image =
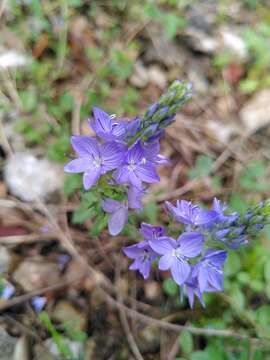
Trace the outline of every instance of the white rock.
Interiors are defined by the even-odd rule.
[[[22,262],[18,267],[13,273],[13,277],[14,281],[20,285],[25,291],[33,291],[40,288],[50,286],[55,284],[60,281],[60,274],[58,266],[56,263],[47,262],[43,262],[39,257],[35,259],[28,259]]]
[[[250,99],[244,106],[240,112],[240,117],[243,124],[247,133],[253,133],[257,131],[257,130],[270,124],[270,89],[264,89],[259,92]]]
[[[220,34],[222,43],[221,50],[224,51],[224,48],[230,51],[235,54],[241,59],[246,59],[248,56],[248,52],[246,44],[242,37],[237,33],[237,31],[229,29],[223,26],[220,30]]]
[[[188,40],[192,48],[199,51],[204,53],[209,54],[215,53],[219,46],[218,40],[215,38],[198,29],[190,27],[185,32],[188,37],[187,41]]]
[[[151,82],[159,87],[160,89],[164,89],[167,85],[167,78],[166,74],[160,67],[156,65],[151,65],[148,70],[148,74],[150,82]]]
[[[232,136],[239,133],[239,129],[232,124],[227,124],[221,121],[213,120],[209,120],[206,124],[206,128],[210,133],[213,137],[223,144],[227,144],[230,140]]]
[[[146,67],[139,61],[137,61],[134,66],[134,73],[131,75],[130,80],[131,83],[138,88],[143,88],[148,84],[149,80],[149,75]]]
[[[8,159],[5,165],[4,172],[5,180],[11,193],[25,201],[33,201],[37,198],[45,199],[50,194],[60,189],[63,184],[63,169],[55,163],[53,163],[46,159],[39,159],[29,153],[16,153]]]
[[[19,67],[25,66],[29,64],[30,64],[31,60],[30,58],[24,55],[19,53],[15,50],[7,50],[0,53],[0,70],[3,69]]]
[[[10,336],[4,329],[0,329],[0,359],[3,360],[8,360],[12,359],[12,357],[17,340],[16,338]]]
[[[79,358],[81,355],[82,357],[83,349],[83,343],[79,342],[72,341],[68,339],[66,339],[65,342],[71,351],[74,357],[75,358]],[[44,343],[44,344],[50,353],[55,356],[59,356],[60,354],[54,340],[52,339],[47,339]]]

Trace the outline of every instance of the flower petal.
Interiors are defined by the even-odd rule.
[[[99,178],[101,174],[101,172],[100,167],[94,167],[85,172],[83,176],[83,183],[85,190],[89,190],[96,182]]]
[[[141,199],[144,194],[144,190],[142,189],[138,189],[138,188],[133,186],[129,186],[128,191],[128,202],[129,208],[134,209],[140,209],[142,208],[142,204]]]
[[[207,290],[208,286],[208,273],[209,273],[207,268],[200,267],[199,270],[198,275],[198,279],[199,289],[201,293],[202,293]]]
[[[160,180],[160,179],[153,164],[149,163],[148,163],[144,165],[140,165],[136,166],[135,172],[137,176],[138,177],[143,181],[148,183],[152,183],[159,182]]]
[[[126,256],[127,256],[132,259],[136,259],[142,252],[142,248],[141,250],[138,246],[138,244],[133,244],[135,245],[132,245],[125,247],[122,249]]]
[[[185,256],[189,258],[192,258],[197,256],[201,253],[203,245],[204,237],[201,233],[195,232],[186,232],[182,234],[178,238],[177,242],[179,245],[181,249],[181,253]]]
[[[108,223],[109,233],[113,236],[117,235],[120,233],[127,222],[128,218],[128,212],[127,208],[124,207],[120,207],[116,212],[112,213],[109,217]]]
[[[116,182],[120,184],[128,182],[129,178],[129,173],[128,166],[122,166],[114,172],[114,177]]]
[[[193,287],[191,287],[187,286],[186,290],[189,304],[190,308],[193,309],[194,305],[194,291],[195,291]]]
[[[138,189],[142,189],[143,188],[141,179],[136,175],[135,171],[131,170],[128,169],[128,177],[130,184]]]
[[[138,141],[130,148],[127,155],[128,163],[133,163],[137,164],[140,163],[144,156],[144,153],[141,145],[139,141]]]
[[[80,173],[85,171],[91,167],[91,162],[88,160],[84,158],[78,158],[71,161],[64,166],[64,171],[70,173]]]
[[[180,286],[185,282],[188,277],[190,273],[190,266],[186,261],[178,259],[179,258],[174,257],[173,260],[170,270],[173,278],[176,283]]]
[[[215,266],[221,268],[223,265],[227,257],[227,252],[222,250],[210,250],[206,252],[205,258],[206,258]]]
[[[172,238],[164,236],[165,237],[160,237],[159,239],[152,241],[151,239],[149,242],[150,247],[156,252],[159,254],[163,255],[168,253],[172,251],[177,245],[176,241]]]
[[[210,210],[212,211],[203,210],[199,208],[198,207],[194,213],[193,218],[193,220],[194,224],[199,226],[201,225],[205,225],[216,221],[218,217],[218,213],[215,211]]]
[[[171,267],[173,260],[173,255],[172,257],[171,253],[167,253],[167,254],[162,255],[159,261],[159,269],[162,270],[167,270]]]
[[[115,142],[108,142],[101,145],[100,150],[101,155],[103,162],[102,166],[104,169],[104,171],[109,171],[116,168],[121,165],[124,159],[126,152],[126,148],[125,146]]]
[[[107,198],[102,201],[102,208],[105,212],[110,213],[112,213],[116,211],[122,206],[121,202],[118,201],[113,199]]]
[[[112,128],[112,120],[108,114],[101,109],[97,107],[93,107],[93,114],[95,119],[95,123],[92,126],[93,130],[97,132],[97,135],[99,132],[103,133],[101,132],[107,133],[105,132],[110,132]]]
[[[98,142],[94,139],[87,136],[72,136],[71,139],[71,143],[73,148],[76,152],[78,154],[82,157],[86,157],[91,159],[94,158],[99,157],[99,153]]]
[[[223,290],[223,274],[224,273],[213,270],[212,271],[208,271],[208,283],[216,289],[216,290],[221,291]]]

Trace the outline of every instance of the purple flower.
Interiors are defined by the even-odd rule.
[[[183,302],[184,294],[188,295],[187,296],[190,308],[193,309],[195,297],[195,295],[197,296],[202,306],[205,307],[204,298],[203,300],[203,295],[199,289],[198,287],[198,283],[196,279],[196,278],[191,275],[186,281],[180,288],[180,296],[181,302]],[[192,271],[191,269],[191,273],[192,275]]]
[[[225,261],[227,257],[227,252],[222,250],[208,250],[204,256],[194,267],[193,276],[197,278],[200,292],[210,291],[207,289],[212,288],[216,291],[223,291],[223,266]]]
[[[151,163],[159,165],[168,164],[169,162],[169,160],[164,156],[160,154],[159,155],[160,147],[159,141],[155,140],[157,141],[153,141],[145,143],[144,143],[143,147],[146,161],[148,161]]]
[[[2,292],[0,294],[0,298],[6,300],[7,300],[11,297],[12,297],[15,292],[15,289],[13,285],[6,281],[5,281]]]
[[[110,116],[101,109],[97,108],[98,107],[93,107],[93,109],[94,121],[92,118],[89,122],[90,125],[97,135],[98,136],[104,140],[109,141],[119,141],[123,140],[125,136],[126,128],[125,121],[121,120],[116,120],[111,116]]]
[[[239,213],[235,212],[229,215],[224,215],[225,210],[227,209],[227,205],[223,203],[215,197],[213,201],[212,208],[212,210],[216,212],[217,214],[216,222],[222,223],[225,222],[232,223],[239,218]]]
[[[124,254],[135,261],[130,265],[129,269],[132,270],[138,270],[144,278],[146,280],[149,276],[151,267],[153,262],[157,257],[158,256],[156,252],[152,250],[150,246],[148,245],[147,241],[142,241],[141,243],[132,245],[124,248],[123,249]]]
[[[177,240],[169,237],[161,237],[156,241],[148,241],[152,249],[159,254],[162,255],[159,261],[159,270],[166,270],[170,269],[172,276],[174,280],[178,285],[182,285],[187,279],[190,273],[191,267],[188,262],[188,258],[193,258],[197,256],[201,253],[203,245],[204,238],[202,234],[197,232],[186,232],[181,234]]]
[[[125,125],[126,129],[126,136],[125,138],[126,140],[133,137],[134,136],[140,131],[141,119],[138,117],[137,117],[130,121],[127,121]]]
[[[157,238],[164,236],[166,232],[165,233],[165,228],[161,226],[154,226],[150,224],[144,223],[142,223],[141,226],[140,231],[143,236],[145,241],[155,241],[159,239]]]
[[[166,205],[169,211],[170,211],[177,221],[187,225],[198,226],[208,225],[215,221],[217,217],[216,211],[210,210],[212,211],[205,210],[196,205],[194,205],[190,202],[185,200],[180,200],[182,201],[177,200],[176,207],[170,203],[166,201]]]
[[[159,177],[156,172],[155,167],[151,162],[147,161],[145,157],[145,153],[142,146],[140,142],[137,142],[129,149],[123,162],[119,169],[115,173],[115,178],[116,182],[120,184],[127,183],[139,189],[142,189],[142,182],[150,183],[154,183],[160,181]]]
[[[110,142],[100,145],[95,139],[85,136],[71,136],[71,142],[73,147],[79,157],[65,165],[64,171],[71,173],[77,173],[84,172],[83,181],[84,188],[87,190],[91,188],[97,181],[101,175],[118,167],[122,163],[126,150],[125,146],[114,142]]]
[[[45,297],[40,296],[36,296],[31,299],[31,304],[34,309],[36,312],[40,312],[44,307],[47,301],[47,298]]]
[[[133,186],[129,186],[127,196],[128,194],[128,204],[129,208],[134,209],[142,209],[142,203],[141,199],[144,194],[145,194],[145,190],[143,189],[139,189]]]
[[[102,203],[102,207],[105,212],[109,213],[109,217],[108,222],[109,233],[113,236],[118,235],[122,230],[128,220],[128,207],[123,203],[119,201],[107,198]]]
[[[57,257],[57,261],[61,270],[65,268],[66,264],[70,261],[71,258],[70,255],[66,254],[61,254]]]

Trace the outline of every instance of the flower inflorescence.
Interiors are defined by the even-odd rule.
[[[159,177],[156,170],[157,166],[167,163],[167,159],[159,153],[160,149],[159,140],[163,133],[165,127],[173,121],[177,110],[191,95],[191,84],[179,81],[175,81],[157,103],[151,106],[141,118],[137,117],[129,121],[111,116],[97,107],[93,107],[93,118],[89,120],[89,125],[95,133],[97,137],[81,136],[71,136],[71,142],[72,146],[78,157],[67,164],[64,169],[70,173],[83,173],[83,188],[88,191],[96,186],[95,192],[99,194],[103,211],[108,213],[108,224],[110,235],[116,235],[120,233],[128,219],[128,209],[138,209],[142,208],[141,200],[146,190],[148,184],[159,182]],[[106,196],[110,188],[110,197]]]
[[[146,280],[149,276],[151,267],[154,261],[158,259],[158,268],[162,271],[169,270],[174,281],[179,285],[182,299],[185,293],[187,295],[190,307],[193,308],[195,295],[199,298],[200,303],[204,306],[203,294],[207,292],[219,292],[223,290],[223,267],[230,249],[234,249],[248,242],[248,238],[251,233],[250,229],[262,229],[269,221],[269,200],[249,210],[247,214],[243,216],[236,212],[228,213],[225,205],[215,198],[213,202],[211,210],[207,210],[189,201],[182,200],[177,202],[175,206],[168,202],[166,204],[168,210],[175,220],[183,225],[184,229],[176,239],[168,235],[164,227],[158,227],[143,223],[140,228],[144,239],[139,243],[123,248],[124,253],[130,258],[134,260],[130,267],[131,270],[138,270]]]
[[[137,117],[130,121],[123,119],[117,119],[115,115],[110,115],[97,107],[93,107],[93,118],[89,120],[89,125],[96,135],[95,137],[83,136],[71,136],[71,144],[78,157],[65,165],[65,171],[71,173],[83,173],[83,186],[86,191],[91,191],[100,208],[107,216],[109,233],[114,236],[120,233],[128,220],[129,209],[142,209],[142,198],[146,191],[148,184],[159,182],[159,177],[157,173],[157,166],[168,163],[167,159],[159,153],[160,149],[159,141],[164,132],[165,128],[171,124],[180,106],[191,97],[191,87],[188,83],[176,80],[167,91],[157,102],[150,106],[143,116]],[[174,236],[168,233],[165,228],[143,223],[140,230],[143,237],[143,241],[124,248],[124,252],[129,258],[134,260],[130,266],[130,270],[138,270],[145,279],[149,277],[152,264],[158,259],[158,266],[161,271],[170,271],[173,280],[180,286],[182,299],[185,293],[192,308],[196,295],[200,302],[204,306],[203,294],[207,292],[218,292],[223,290],[223,269],[229,250],[233,250],[247,243],[250,236],[256,235],[269,221],[270,207],[270,200],[258,204],[241,216],[236,212],[228,213],[227,208],[220,200],[214,198],[211,210],[207,210],[189,201],[179,200],[174,205],[166,201],[166,207],[175,220],[183,225],[184,230]]]

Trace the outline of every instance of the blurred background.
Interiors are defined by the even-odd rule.
[[[230,255],[225,268],[225,293],[206,296],[206,310],[197,305],[193,311],[189,309],[186,302],[180,303],[179,290],[166,273],[153,273],[149,281],[143,281],[139,274],[127,271],[129,262],[122,254],[121,248],[140,238],[134,227],[142,221],[160,224],[167,222],[163,209],[164,200],[191,199],[209,205],[215,195],[227,202],[232,210],[245,211],[248,206],[268,197],[270,193],[269,139],[270,135],[270,1],[244,0],[197,1],[193,0],[122,1],[58,0],[0,0],[0,303],[0,359],[28,360],[87,359],[237,360],[270,359],[270,265],[270,226],[246,247]],[[110,238],[103,224],[95,222],[89,208],[87,194],[80,196],[81,178],[75,175],[63,176],[63,166],[71,153],[69,138],[71,134],[92,135],[87,123],[93,105],[99,106],[109,113],[129,118],[142,114],[175,79],[185,79],[193,84],[193,98],[177,115],[175,123],[169,127],[162,141],[162,153],[171,159],[171,165],[160,168],[161,182],[153,186],[145,201],[145,211],[133,215],[122,236]],[[111,282],[106,291],[99,291],[98,280],[83,271],[80,258],[70,251],[61,229],[72,237],[78,254],[82,254],[90,266],[106,276]],[[114,296],[120,305],[129,307],[125,311],[111,301]],[[198,334],[190,330],[189,326],[201,328]],[[171,327],[171,322],[187,329]],[[140,317],[140,313],[147,314],[148,319]]]

